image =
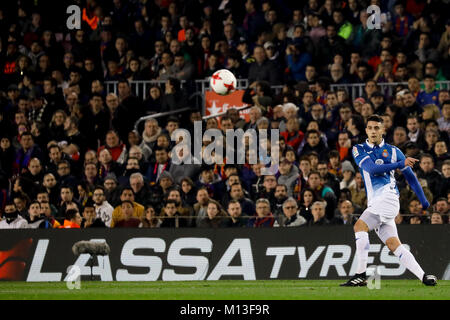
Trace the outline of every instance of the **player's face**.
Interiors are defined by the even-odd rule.
[[[369,142],[373,144],[378,144],[381,142],[383,133],[384,133],[384,127],[382,123],[380,122],[373,121],[369,121],[367,124],[366,129],[366,133],[368,137]]]

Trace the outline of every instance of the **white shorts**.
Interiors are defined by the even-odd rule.
[[[395,193],[391,192],[387,192],[373,199],[366,210],[370,211],[371,213],[379,216],[381,221],[381,222],[385,223],[395,218],[398,214],[400,209],[399,196]]]
[[[398,238],[397,228],[395,221],[395,217],[385,222],[381,222],[380,215],[372,213],[368,207],[359,218],[366,223],[369,228],[369,231],[375,230],[376,233],[382,242],[386,244],[386,240],[392,237]]]

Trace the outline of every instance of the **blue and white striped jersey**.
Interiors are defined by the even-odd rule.
[[[394,146],[385,143],[383,139],[379,146],[373,145],[367,140],[362,144],[354,145],[352,152],[356,164],[359,166],[361,174],[363,178],[367,195],[368,205],[369,206],[376,201],[380,201],[384,193],[394,193],[399,195],[399,191],[397,187],[394,175],[395,169],[389,172],[378,174],[370,174],[361,168],[361,164],[368,159],[372,159],[374,163],[378,165],[392,163],[405,160],[405,157],[401,150]]]

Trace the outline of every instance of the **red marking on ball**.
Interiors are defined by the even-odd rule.
[[[222,78],[220,78],[219,74],[221,73],[216,73],[218,74],[213,74],[212,77],[214,86],[215,84],[215,80],[222,80]]]
[[[234,83],[229,84],[225,84],[224,82],[224,86],[227,88],[228,92],[229,92],[235,89],[234,85],[232,84]]]

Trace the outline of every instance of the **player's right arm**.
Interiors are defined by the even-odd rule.
[[[400,169],[405,167],[405,159],[397,162],[385,164],[377,165],[372,159],[369,155],[364,149],[364,148],[358,145],[354,145],[352,153],[356,164],[365,171],[371,174],[380,174],[390,172],[391,170]]]

